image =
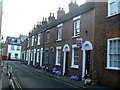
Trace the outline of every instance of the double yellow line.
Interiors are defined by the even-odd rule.
[[[14,81],[16,85],[19,90],[22,90],[22,88],[19,82],[13,72],[12,73],[12,78]]]

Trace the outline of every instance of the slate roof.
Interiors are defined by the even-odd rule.
[[[59,18],[54,20],[46,25],[39,27],[35,30],[32,32],[31,33],[29,37],[30,37],[44,31],[45,32],[47,30],[53,28],[51,27],[56,27],[58,24],[63,23],[66,21],[67,21],[73,18],[86,12],[94,8],[94,2],[86,2],[86,3],[80,6],[74,10],[70,12],[69,12],[66,14]]]

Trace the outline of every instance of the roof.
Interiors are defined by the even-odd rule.
[[[33,31],[29,37],[30,37],[39,33],[47,30],[52,28],[53,27],[57,26],[58,24],[63,23],[66,21],[70,20],[72,18],[84,13],[94,8],[94,2],[86,2],[86,3],[82,5],[70,12],[55,20],[51,22],[46,25],[40,27]]]
[[[7,36],[6,40],[6,44],[7,43],[11,45],[20,45],[20,39],[16,37]]]

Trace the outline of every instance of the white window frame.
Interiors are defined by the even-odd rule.
[[[28,40],[27,38],[28,42],[27,47],[29,47],[29,37]]]
[[[61,51],[61,47],[56,47],[56,65],[60,66],[60,62],[58,61],[58,57],[59,59],[58,54],[59,54],[58,51],[59,49]],[[61,62],[61,53],[60,54],[60,60]],[[58,62],[59,62],[59,63],[58,64]]]
[[[15,50],[15,46],[13,45],[11,45],[11,50]]]
[[[38,38],[37,45],[40,45],[41,35],[42,34],[38,34]]]
[[[34,46],[34,42],[35,36],[32,36],[32,42],[31,46]]]
[[[62,23],[58,25],[57,28],[57,41],[61,41],[62,39],[62,33],[63,23]]]
[[[107,65],[106,69],[107,69],[120,70],[120,67],[114,67],[110,66],[110,55],[111,55],[114,54],[112,55],[117,54],[115,55],[119,54],[120,54],[120,53],[110,53],[110,41],[119,40],[120,40],[120,36],[119,38],[112,38],[107,40]],[[116,47],[118,47],[117,45]],[[120,46],[119,47],[120,49]]]
[[[40,49],[37,49],[37,58],[36,62],[39,63],[40,61]]]
[[[73,32],[73,37],[79,37],[80,36],[81,28],[81,22],[80,18],[81,20],[81,15],[78,16],[74,18],[73,19],[73,28],[74,32],[73,30],[74,34]],[[76,21],[77,23],[79,20],[80,25],[79,28],[76,28],[75,23],[76,25]],[[77,35],[76,30],[79,29],[79,33]]]
[[[120,6],[120,0],[108,0],[108,16],[112,16],[117,14],[120,13],[120,9],[119,11],[120,7],[119,4]],[[113,10],[114,8],[113,12],[113,14],[111,9],[112,5],[112,4],[116,4],[116,6],[114,6],[114,7]]]
[[[17,46],[17,50],[20,50],[20,46]]]
[[[80,48],[76,45],[78,44],[74,44],[73,46],[72,44],[72,57],[71,68],[79,68],[79,64],[77,65],[74,64],[74,48],[78,48],[78,49]]]
[[[46,43],[49,43],[50,37],[50,30],[47,30],[46,33]]]

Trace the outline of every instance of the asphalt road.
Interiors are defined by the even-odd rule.
[[[62,88],[60,89],[65,88],[67,89],[68,87],[69,89],[74,87],[71,86],[66,84],[53,79],[41,74],[41,73],[38,72],[32,69],[27,66],[26,67],[23,63],[22,65],[19,61],[8,61],[8,64],[12,66],[12,70],[15,75],[15,76],[17,79],[17,80],[22,88]]]

